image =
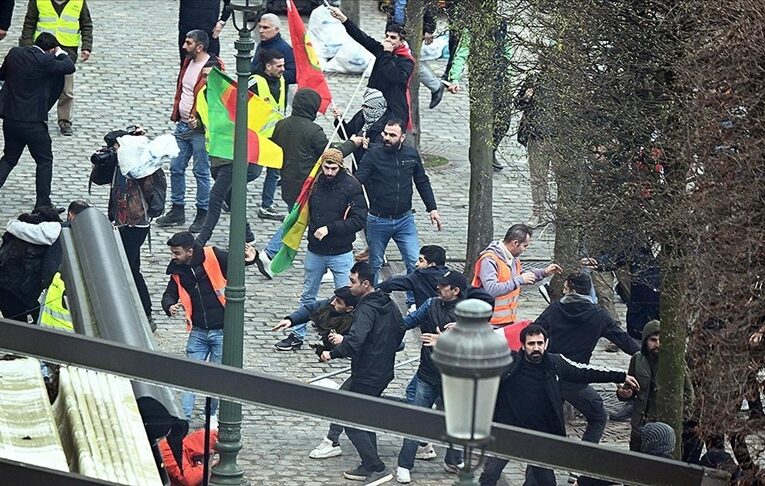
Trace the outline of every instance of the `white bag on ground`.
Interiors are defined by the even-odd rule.
[[[430,45],[422,44],[421,55],[421,59],[426,61],[439,59],[444,57],[448,58],[449,54],[448,43],[448,35],[441,35],[436,37]]]

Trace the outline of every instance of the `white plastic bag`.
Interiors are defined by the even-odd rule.
[[[342,24],[339,20],[332,17],[328,9],[322,5],[314,9],[309,17],[308,30],[314,49],[318,57],[325,59],[333,58],[342,45],[351,40]]]
[[[324,71],[328,72],[352,74],[358,74],[364,72],[368,65],[374,61],[374,56],[360,45],[350,38],[338,51],[334,57],[324,65]]]
[[[120,170],[127,178],[139,179],[152,174],[162,167],[163,163],[177,156],[179,152],[179,148],[175,136],[171,134],[164,134],[151,141],[145,136],[136,136],[128,135],[118,138],[119,147],[117,154]]]
[[[448,58],[449,54],[448,43],[448,35],[441,35],[436,37],[430,45],[422,44],[421,55],[421,60],[435,60],[444,57]]]

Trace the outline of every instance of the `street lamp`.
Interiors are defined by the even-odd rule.
[[[439,337],[434,348],[432,358],[442,374],[442,389],[446,417],[447,439],[450,443],[463,444],[465,451],[465,466],[461,471],[456,485],[463,486],[477,485],[473,472],[479,465],[471,463],[473,450],[480,448],[482,460],[484,447],[491,441],[491,427],[501,375],[512,362],[510,350],[505,339],[496,333],[488,323],[492,313],[492,306],[482,300],[468,299],[458,304],[456,308],[457,323],[452,329]]]
[[[226,302],[224,317],[224,335],[222,364],[243,368],[243,339],[245,286],[244,269],[245,265],[244,256],[246,213],[246,175],[248,162],[247,143],[248,132],[247,123],[248,80],[250,75],[251,55],[254,45],[251,34],[255,27],[254,21],[264,12],[263,0],[232,0],[228,6],[232,11],[233,24],[239,35],[235,43],[236,50],[237,90],[234,141],[233,179],[229,242],[229,255],[227,271]],[[242,447],[241,438],[241,404],[229,401],[222,401],[220,406],[218,443],[216,447],[220,455],[220,461],[212,470],[210,485],[245,485],[244,472],[237,463],[237,456]]]

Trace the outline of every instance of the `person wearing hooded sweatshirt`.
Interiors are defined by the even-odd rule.
[[[521,331],[520,337],[522,345],[520,352],[512,352],[513,362],[500,379],[500,385],[494,415],[494,422],[565,437],[566,433],[559,382],[564,381],[582,383],[626,383],[629,387],[640,389],[637,380],[629,373],[576,363],[561,355],[547,352],[549,334],[540,326],[532,324]],[[489,456],[479,480],[481,486],[495,486],[509,460]],[[556,481],[554,472],[550,469],[532,465],[527,465],[525,486],[554,486]]]
[[[379,398],[394,376],[395,353],[404,335],[401,312],[387,293],[374,289],[372,269],[368,263],[358,261],[351,270],[350,283],[351,294],[361,298],[355,310],[350,332],[347,336],[333,335],[329,339],[336,347],[330,351],[324,351],[319,358],[323,362],[345,357],[351,358],[351,371],[349,391]],[[362,462],[357,468],[344,472],[345,479],[375,481],[390,477],[385,465],[379,457],[375,433],[346,426],[345,432],[359,453]]]
[[[445,266],[446,258],[445,249],[437,245],[425,245],[420,248],[420,253],[413,272],[408,274],[395,276],[378,284],[377,288],[389,293],[396,291],[405,291],[413,293],[415,306],[419,308],[429,299],[438,296],[436,288],[437,280],[449,269]]]
[[[16,219],[9,222],[0,247],[0,311],[4,318],[27,323],[30,316],[36,323],[39,315],[39,298],[43,290],[49,286],[61,263],[62,253],[59,237],[61,232],[61,223],[57,211],[50,207],[40,207],[35,214],[23,213]]]
[[[660,345],[660,321],[652,320],[645,325],[642,332],[642,343],[640,351],[634,354],[629,364],[628,373],[636,378],[640,386],[636,391],[632,388],[620,386],[617,390],[617,398],[621,401],[635,401],[631,420],[630,451],[640,451],[641,443],[641,427],[649,422],[656,422],[658,418],[656,382]],[[690,377],[690,372],[686,366],[684,380],[683,398],[684,406],[683,420],[687,424],[692,423],[693,406],[695,398],[693,386]],[[691,434],[683,434],[683,460],[687,461],[690,454],[695,453],[700,445],[696,436]]]
[[[387,23],[385,31],[385,39],[381,42],[367,35],[357,26],[337,7],[328,7],[332,16],[341,21],[350,37],[360,44],[375,56],[375,62],[368,80],[368,87],[381,91],[387,103],[387,109],[384,115],[372,125],[371,129],[380,133],[390,119],[397,119],[402,121],[402,126],[406,129],[411,128],[410,112],[409,83],[415,64],[409,48],[405,43],[403,27],[399,24],[393,23]]]
[[[283,149],[283,165],[281,171],[281,192],[282,198],[289,209],[296,202],[304,182],[328,145],[328,140],[321,126],[314,122],[322,99],[317,92],[307,87],[297,91],[293,99],[291,115],[276,123],[271,140]],[[270,269],[270,261],[280,249],[283,234],[281,226],[273,236],[265,249],[260,255],[266,268]],[[354,136],[337,147],[344,157],[348,155],[364,141],[362,137]]]
[[[546,329],[550,336],[549,352],[560,354],[577,363],[589,364],[594,349],[601,337],[610,340],[626,353],[632,355],[640,350],[635,342],[604,309],[595,304],[587,297],[592,287],[590,278],[586,273],[570,274],[563,285],[564,295],[560,301],[551,303],[534,323]],[[583,441],[598,443],[602,436],[608,417],[601,396],[588,384],[560,382],[561,397],[584,415],[587,421],[587,427],[582,436]]]
[[[536,269],[524,272],[520,260],[520,255],[528,249],[533,232],[529,226],[522,224],[517,224],[510,227],[506,233],[503,241],[492,242],[480,255],[475,264],[472,286],[484,289],[488,293],[495,298],[494,311],[490,323],[496,328],[506,326],[517,322],[517,306],[521,286],[530,285],[551,275],[563,272],[559,265],[552,263],[543,269]]]

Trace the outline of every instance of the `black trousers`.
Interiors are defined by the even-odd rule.
[[[152,309],[151,298],[143,276],[140,270],[141,265],[140,252],[141,248],[147,237],[150,229],[149,227],[140,227],[120,226],[119,231],[130,269],[146,316],[151,318]]]
[[[39,306],[36,305],[31,307],[14,293],[5,289],[0,289],[0,314],[6,319],[13,320],[25,323],[29,323],[30,316],[33,324],[37,323],[39,315]]]
[[[385,465],[379,456],[377,446],[376,433],[350,427],[346,427],[344,431],[356,449],[361,459],[361,464],[367,471],[374,472],[385,470]],[[376,397],[380,397],[385,388],[355,385],[351,383],[349,391]]]
[[[553,470],[528,464],[526,468],[524,486],[556,486],[556,478]],[[503,469],[509,461],[508,460],[494,457],[488,457],[484,466],[483,472],[479,478],[480,486],[495,486],[501,477]]]
[[[4,153],[0,161],[0,188],[4,185],[9,175],[17,164],[25,147],[27,147],[36,164],[36,176],[35,180],[36,194],[36,200],[35,207],[52,206],[50,197],[52,176],[53,158],[51,140],[46,122],[25,122],[5,119],[3,123],[4,145]]]

